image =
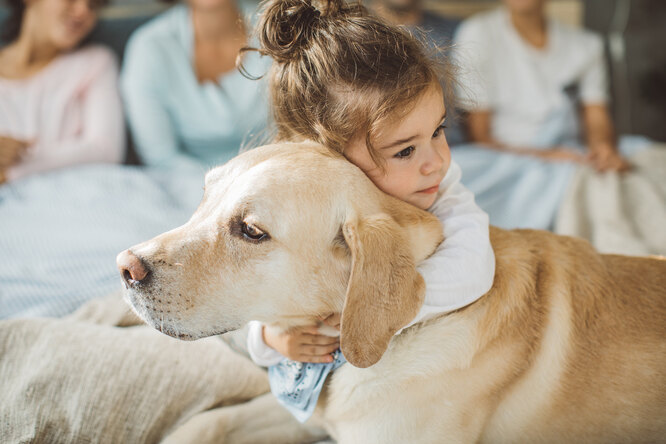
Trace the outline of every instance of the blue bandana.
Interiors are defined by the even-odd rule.
[[[273,394],[281,404],[291,412],[298,421],[305,422],[313,413],[325,381],[329,373],[347,362],[339,349],[334,352],[334,361],[330,363],[305,363],[284,359],[279,363],[268,368],[269,383]]]

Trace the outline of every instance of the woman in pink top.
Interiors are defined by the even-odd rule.
[[[117,85],[117,67],[111,51],[99,46],[76,49],[96,24],[98,10],[102,5],[102,0],[8,0],[12,13],[4,25],[5,37],[10,43],[0,50],[0,183],[13,180],[30,174],[81,163],[121,162],[124,152],[124,123]]]

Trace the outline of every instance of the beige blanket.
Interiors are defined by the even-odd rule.
[[[266,373],[244,356],[232,350],[226,342],[217,337],[191,342],[175,340],[139,323],[117,294],[90,303],[70,317],[62,319],[20,319],[0,322],[0,443],[153,443],[158,442],[279,443],[312,442],[325,436],[320,430],[302,426],[285,410],[279,407],[270,393]]]
[[[635,168],[631,172],[622,174],[612,173],[599,174],[589,168],[579,168],[561,204],[555,226],[555,231],[560,234],[582,237],[590,241],[600,252],[631,255],[666,255],[666,145],[655,145],[654,148],[641,151],[630,159]]]

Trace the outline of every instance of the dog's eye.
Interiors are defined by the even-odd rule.
[[[258,242],[259,241],[265,240],[268,236],[266,233],[259,229],[255,226],[247,223],[244,220],[241,225],[241,231],[244,237],[252,241]]]

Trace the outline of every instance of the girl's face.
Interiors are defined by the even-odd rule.
[[[74,48],[88,35],[93,28],[97,20],[97,12],[101,5],[100,0],[28,0],[26,12],[26,18],[29,29],[43,41],[46,41],[58,49],[64,51]]]
[[[434,85],[419,98],[413,110],[398,122],[383,130],[373,144],[379,155],[384,161],[384,168],[378,166],[371,157],[365,141],[365,135],[357,137],[350,141],[343,152],[348,159],[366,173],[376,186],[386,193],[425,210],[429,208],[435,201],[440,183],[448,170],[451,159],[450,150],[444,134],[444,123],[446,115],[442,92],[439,85]]]

